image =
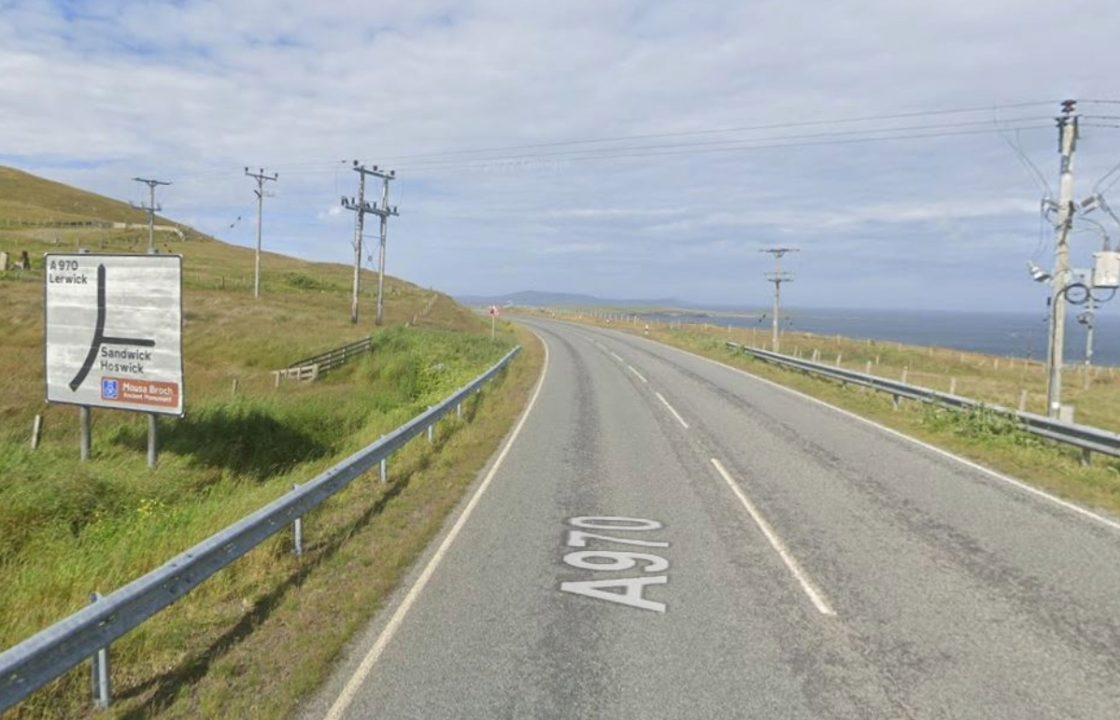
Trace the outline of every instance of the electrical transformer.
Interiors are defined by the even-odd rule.
[[[1114,251],[1101,251],[1094,254],[1094,265],[1092,277],[1092,285],[1097,288],[1120,288],[1120,252]]]

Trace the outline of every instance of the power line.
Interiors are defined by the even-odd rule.
[[[834,124],[839,125],[863,122],[896,120],[920,117],[971,113],[1052,105],[1055,101],[1042,101],[998,104],[940,109],[935,109],[791,122],[667,132],[624,135],[478,148],[452,149],[437,152],[411,153],[388,156],[392,160],[418,160],[426,158],[446,159],[451,156],[532,149],[584,145],[652,139],[695,136],[828,125]],[[318,172],[334,172],[339,164],[348,160],[305,160],[273,166],[286,171],[298,168],[318,168]],[[206,177],[222,174],[221,172],[183,174],[182,177]],[[865,132],[891,132],[890,128],[869,128]],[[988,121],[970,121],[974,124],[985,122],[996,122],[994,118]],[[1028,118],[1003,120],[1003,122],[1015,122]],[[949,124],[931,127],[949,127],[954,124]],[[796,138],[805,136],[793,135],[787,137]]]
[[[502,158],[480,159],[442,164],[406,165],[411,169],[424,170],[477,168],[501,162],[539,160],[571,161],[604,160],[627,158],[658,157],[719,152],[741,152],[758,150],[852,144],[896,140],[921,139],[983,134],[1016,130],[1050,129],[1052,125],[1030,125],[1010,128],[993,128],[947,132],[923,133],[814,141],[735,145],[715,148],[683,149],[652,152],[632,152],[637,148],[618,148],[595,155],[564,155],[553,157],[528,155]]]
[[[844,137],[874,133],[900,133],[923,130],[945,130],[979,125],[986,126],[994,125],[991,120],[925,125],[916,125],[893,128],[879,128],[784,135],[751,139],[730,139],[683,143],[625,146],[562,151],[550,153],[534,153],[519,155],[500,156],[489,158],[473,158],[469,160],[437,160],[421,161],[409,167],[422,167],[445,162],[467,162],[567,156],[577,157],[581,154],[622,151],[636,151],[681,148],[710,147],[769,141],[808,140],[821,138]],[[1049,117],[1014,118],[1007,122],[1014,123],[1049,121]]]
[[[494,147],[443,151],[438,153],[418,153],[390,156],[393,160],[405,160],[427,157],[526,149],[541,148],[633,140],[663,138],[790,128],[795,127],[808,127],[833,124],[847,124],[861,122],[892,120],[928,116],[969,113],[1052,105],[1055,100],[946,109],[939,109],[827,119],[811,120],[786,123],[779,123],[658,133],[628,135]]]

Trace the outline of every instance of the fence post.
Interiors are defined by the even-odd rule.
[[[104,710],[109,707],[111,700],[111,689],[109,655],[109,646],[97,650],[91,658],[91,684],[93,704],[96,709]],[[95,604],[100,601],[102,597],[100,593],[95,592],[91,594],[91,604]]]
[[[32,450],[36,450],[40,442],[42,427],[42,414],[36,414],[33,423],[32,436],[31,434],[30,446]]]
[[[872,372],[872,363],[869,359],[865,365],[865,374],[870,375]]]
[[[909,367],[908,366],[903,368],[901,378],[901,383],[907,383]]]
[[[838,352],[836,357],[835,364],[836,367],[840,367],[842,358],[842,353]]]
[[[239,382],[238,378],[234,377],[232,381],[231,392],[231,398],[236,398],[238,392]]]
[[[1019,412],[1025,412],[1027,404],[1028,396],[1028,391],[1024,387],[1021,391],[1019,401]]]
[[[297,557],[301,557],[303,552],[302,543],[302,517],[295,517],[293,524],[293,530],[294,552]],[[293,485],[293,490],[297,490],[299,487],[298,483]]]
[[[949,394],[954,396],[956,393],[957,377],[950,377]]]

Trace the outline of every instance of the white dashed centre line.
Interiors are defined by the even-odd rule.
[[[648,383],[647,379],[639,372],[633,367],[628,364],[626,364],[627,369],[631,372],[643,383]]]
[[[683,428],[688,429],[689,425],[670,403],[665,398],[661,393],[657,392],[655,394],[680,424]]]
[[[769,524],[741,489],[734,481],[718,459],[712,458],[711,462],[746,509],[791,573],[799,583],[806,594],[820,613],[824,615],[835,616],[835,611],[829,606],[822,593],[818,590]]]

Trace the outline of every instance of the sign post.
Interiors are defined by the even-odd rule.
[[[492,305],[489,310],[489,312],[491,319],[491,340],[495,339],[495,329],[496,319],[500,314],[500,310],[496,305]]]
[[[148,463],[154,468],[157,451],[157,415],[182,416],[184,405],[182,353],[181,256],[175,255],[51,254],[45,256],[45,320],[46,401],[80,406],[82,459],[88,459],[90,451],[90,414],[93,407],[146,412],[149,416]]]

